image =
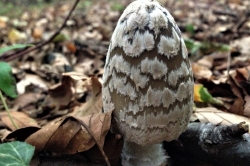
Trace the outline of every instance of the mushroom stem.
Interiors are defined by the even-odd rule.
[[[155,144],[143,146],[130,142],[125,141],[122,153],[122,165],[125,166],[161,166],[166,165],[167,161],[167,157],[161,143],[159,144]]]

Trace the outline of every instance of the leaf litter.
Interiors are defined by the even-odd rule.
[[[36,146],[36,152],[54,152],[68,154],[84,152],[91,162],[105,163],[102,153],[99,157],[92,154],[100,153],[99,148],[103,148],[109,159],[113,159],[117,162],[123,143],[114,135],[108,133],[111,121],[111,114],[102,112],[101,89],[101,79],[110,37],[123,8],[115,9],[114,3],[120,4],[125,7],[130,2],[122,0],[113,2],[103,1],[99,2],[95,1],[88,7],[79,5],[67,22],[65,27],[50,44],[23,56],[9,62],[17,82],[18,97],[14,99],[8,99],[8,103],[12,111],[12,115],[20,128],[15,131],[5,114],[2,106],[0,105],[1,110],[0,121],[1,126],[0,133],[1,139],[9,140],[13,139],[25,141]],[[205,88],[211,99],[221,101],[223,105],[203,101],[199,99],[195,101],[195,106],[193,118],[201,122],[211,122],[217,124],[232,124],[244,121],[249,125],[250,109],[249,85],[250,73],[250,54],[249,50],[250,20],[247,11],[250,6],[250,1],[217,1],[213,0],[197,1],[169,1],[161,0],[162,4],[167,7],[172,14],[186,39],[190,39],[189,44],[189,51],[196,84]],[[13,20],[6,16],[0,16],[0,22],[1,48],[16,43],[35,43],[47,40],[60,26],[71,8],[72,3],[66,1],[46,7],[42,12],[25,10],[20,17]],[[8,61],[8,57],[13,51],[9,51],[0,57],[0,61]]]

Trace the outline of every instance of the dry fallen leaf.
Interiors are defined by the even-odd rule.
[[[239,69],[238,69],[230,73],[231,78],[233,79],[236,85],[244,91],[245,95],[247,94],[250,95],[250,87],[249,89],[250,84],[248,80],[249,78],[249,73],[246,68],[241,68]]]
[[[80,152],[84,147],[87,151],[94,143],[95,142],[91,141],[91,136],[89,136],[86,132],[81,129],[81,125],[80,124],[75,118],[71,117],[66,117],[68,118],[63,119],[57,123],[50,125],[50,124],[45,126],[40,130],[27,138],[26,141],[27,142],[36,147],[36,151],[46,150],[47,151],[62,153],[66,153],[70,154]]]
[[[202,66],[204,66],[210,69],[213,67],[213,61],[214,59],[210,56],[205,56],[203,57],[197,61],[198,64]]]
[[[106,135],[110,128],[111,114],[109,113],[99,113],[79,118],[77,118],[70,116],[62,119],[56,123],[51,123],[45,126],[41,129],[29,136],[25,141],[36,147],[36,151],[39,152],[43,150],[60,153],[71,154],[80,152],[85,151],[89,149],[95,145],[95,140],[93,136],[97,139],[98,143],[103,146]],[[88,132],[82,125],[81,121],[86,124],[89,129],[94,135]]]
[[[75,107],[74,111],[73,111],[76,117],[79,117],[87,115],[101,112],[102,108],[102,92],[101,94],[102,87],[101,83],[97,80],[99,79],[95,77],[92,77],[88,79],[84,82],[86,83],[85,86],[90,86],[92,90],[92,97],[85,103],[78,107]]]
[[[48,83],[38,76],[33,74],[26,74],[22,79],[22,80],[17,83],[17,88],[18,94],[22,94],[25,93],[25,88],[30,85],[31,85],[31,84],[36,86],[39,87],[45,91],[49,90],[48,89]]]
[[[246,95],[244,99],[245,101],[244,109],[243,114],[245,116],[250,117],[250,96],[248,95]]]
[[[250,46],[250,37],[248,36],[244,37],[243,37],[239,39],[233,41],[231,45],[232,48],[236,48],[239,47],[241,52],[241,54],[245,54],[248,55],[250,51],[249,44]]]
[[[62,79],[61,83],[59,83],[53,86],[49,89],[49,93],[50,97],[45,100],[53,100],[58,108],[61,106],[65,106],[68,105],[71,100],[72,98],[73,100],[73,92],[72,88],[74,88],[74,82],[71,77],[67,76],[63,76]]]
[[[11,133],[9,130],[5,129],[0,129],[0,138],[5,138],[7,135]],[[0,140],[3,142],[3,139]]]
[[[123,146],[124,140],[120,138],[110,132],[106,135],[105,142],[103,149],[109,160],[112,166],[113,165],[118,165],[118,161],[119,161]],[[92,163],[102,164],[103,165],[106,163],[104,159],[102,154],[101,154],[99,149],[98,146],[95,145],[94,147],[85,152],[84,151],[84,156]]]
[[[197,63],[193,63],[192,66],[193,72],[195,77],[200,79],[205,78],[209,80],[211,79],[212,74],[211,70],[208,69],[208,67],[203,66]]]
[[[7,22],[8,24],[9,18],[6,16],[0,16],[0,29],[3,29],[7,27]]]
[[[249,126],[250,124],[250,119],[245,117],[229,113],[221,111],[213,107],[208,107],[204,108],[196,108],[194,114],[199,120],[199,121],[203,123],[208,122],[215,124],[230,125],[239,123],[245,121]]]
[[[11,43],[16,43],[21,41],[25,41],[27,38],[27,34],[16,29],[11,29],[8,34],[8,39],[9,39]]]
[[[71,53],[75,53],[77,49],[77,48],[73,42],[68,42],[66,43],[66,47]]]
[[[35,132],[41,129],[40,127],[30,126],[28,127],[20,128],[10,133],[8,133],[8,136],[7,134],[5,138],[4,136],[4,140],[6,141],[12,139],[19,140],[17,141],[22,141],[22,142],[29,136]]]
[[[81,94],[87,91],[88,90],[90,89],[88,88],[92,86],[85,83],[89,81],[87,80],[91,80],[89,79],[91,78],[81,73],[75,72],[66,72],[68,73],[63,73],[62,76],[65,77],[70,77],[72,79],[74,87],[72,85],[73,90],[74,88],[74,93],[77,94]]]
[[[250,76],[250,66],[246,66],[248,67],[238,68],[237,71],[247,80],[248,80]]]
[[[244,105],[245,103],[243,99],[241,98],[236,98],[238,99],[234,99],[233,105],[230,107],[229,112],[237,115],[244,115]]]
[[[27,106],[28,105],[32,104],[37,103],[39,99],[40,99],[45,95],[43,95],[40,93],[33,93],[29,92],[31,93],[25,93],[20,95],[15,99],[14,106],[13,106],[15,110],[21,109]]]
[[[35,120],[31,118],[26,114],[22,112],[12,111],[11,110],[10,114],[18,127],[21,128],[29,126],[32,126],[39,127],[39,126]],[[7,125],[11,130],[15,130],[16,129],[14,125],[12,123],[9,117],[6,112],[2,112],[1,114],[0,112],[0,117],[1,121]]]
[[[32,32],[32,36],[35,40],[36,39],[40,40],[42,37],[44,30],[43,28],[35,27]]]

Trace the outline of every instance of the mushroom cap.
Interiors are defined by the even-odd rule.
[[[156,1],[152,0],[138,0],[133,2],[126,8],[121,16],[113,33],[106,59],[103,77],[103,108],[105,112],[113,111],[113,132],[122,134],[126,141],[133,142],[140,145],[145,145],[158,143],[165,140],[170,141],[178,138],[180,134],[184,131],[189,121],[193,105],[193,80],[192,69],[188,59],[188,55],[187,50],[179,29],[170,13]]]

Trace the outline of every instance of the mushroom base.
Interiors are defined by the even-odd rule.
[[[122,165],[125,166],[162,166],[166,165],[167,161],[167,156],[162,146],[162,144],[156,144],[143,146],[130,142],[125,141],[122,153]]]

